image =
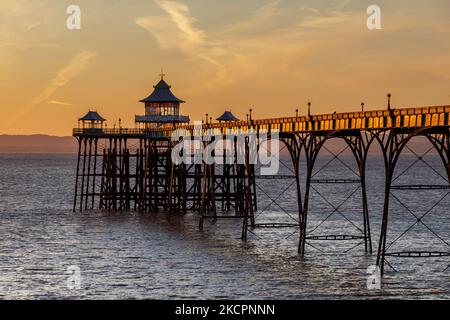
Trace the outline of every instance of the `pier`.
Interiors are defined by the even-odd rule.
[[[364,252],[370,254],[376,249],[378,266],[383,274],[387,257],[423,258],[450,256],[450,251],[420,251],[416,248],[399,252],[390,251],[387,241],[391,202],[397,189],[419,198],[424,190],[450,190],[450,106],[435,106],[408,108],[393,108],[389,94],[386,107],[375,110],[364,110],[364,103],[360,111],[317,115],[311,113],[311,104],[308,104],[308,114],[268,119],[253,119],[251,110],[246,120],[239,120],[230,112],[226,112],[214,122],[208,117],[201,123],[191,124],[189,117],[180,114],[180,105],[184,102],[173,95],[170,87],[161,76],[161,81],[155,86],[152,94],[141,101],[145,106],[145,115],[135,117],[136,128],[105,128],[105,119],[92,110],[79,120],[79,127],[73,130],[73,135],[79,143],[73,210],[85,211],[90,210],[136,210],[142,212],[163,212],[169,216],[193,211],[198,213],[198,228],[203,231],[205,220],[238,219],[242,221],[241,237],[245,241],[254,228],[297,228],[299,233],[298,251],[301,256],[305,254],[306,244],[316,241],[356,241],[364,247]],[[339,184],[357,185],[362,203],[358,233],[317,235],[308,233],[308,216],[311,190],[317,185],[335,185]],[[393,175],[400,157],[412,139],[423,136],[437,153],[446,171],[446,183],[414,184],[397,184],[399,175]],[[260,209],[257,193],[258,179],[272,179],[275,186],[280,180],[291,179],[297,198],[297,223],[257,223],[256,214]],[[374,249],[369,214],[366,183],[367,157],[373,144],[380,145],[385,167],[384,202],[378,248]],[[329,140],[342,140],[354,158],[357,170],[347,178],[317,178],[314,174],[315,165],[320,152]],[[293,170],[291,175],[259,175],[250,150],[262,149],[260,135],[268,141],[276,138],[288,152]],[[224,143],[221,163],[210,163],[202,158],[199,162],[194,149],[197,143],[204,149],[227,135],[234,138],[231,148]],[[189,154],[190,161],[179,163],[173,160],[174,150],[181,155]],[[418,215],[411,212],[419,225],[428,212]],[[300,166],[300,158],[305,159],[306,166]],[[338,159],[342,154],[336,153],[332,157]],[[182,143],[189,140],[189,149]],[[330,203],[338,213],[340,208]],[[437,235],[448,247],[448,243]],[[443,199],[436,199],[436,205]]]

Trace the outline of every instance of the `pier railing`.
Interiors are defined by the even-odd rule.
[[[196,130],[211,131],[216,134],[234,133],[243,132],[253,129],[259,132],[269,132],[273,131],[286,132],[334,131],[337,130],[355,130],[393,128],[409,128],[446,126],[450,126],[450,106],[432,106],[430,107],[425,107],[357,112],[338,113],[293,117],[284,117],[264,119],[254,119],[246,121],[220,122],[214,123],[202,124],[201,128],[191,124],[189,125],[177,124],[171,128],[154,128],[150,129],[130,128],[97,129],[87,128],[76,128],[72,131],[74,136],[85,135],[111,135],[163,137],[169,137],[175,129],[181,129],[186,130],[192,133]]]
[[[122,134],[139,135],[143,134],[147,131],[149,130],[145,129],[131,128],[117,128],[110,129],[106,128],[100,129],[102,128],[75,128],[73,129],[73,133],[74,135],[85,134],[89,134],[96,135],[94,134],[105,135],[103,134],[109,135],[107,134],[113,135]]]

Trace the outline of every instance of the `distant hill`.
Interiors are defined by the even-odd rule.
[[[60,137],[44,135],[0,135],[0,153],[77,153],[77,146],[76,140],[72,137]]]
[[[78,147],[76,140],[72,137],[61,137],[45,135],[0,135],[0,153],[77,153]],[[418,138],[409,145],[410,147],[419,152],[424,152],[430,148],[429,142],[424,138]],[[342,140],[334,139],[326,144],[326,148],[334,153],[338,153],[345,148],[345,144]],[[380,153],[378,143],[374,142],[371,152],[373,154]],[[279,144],[281,149],[280,153],[284,155],[288,155],[288,151],[283,144]],[[350,153],[352,152],[348,149],[343,153]],[[325,148],[321,151],[328,153]],[[409,153],[409,150],[405,150],[404,153]]]

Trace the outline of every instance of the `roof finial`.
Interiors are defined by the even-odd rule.
[[[364,108],[365,104],[364,102],[361,102],[361,111],[364,112]]]
[[[311,114],[311,102],[308,102],[308,115],[310,118]]]
[[[162,66],[161,68],[161,75],[160,73],[161,80],[164,80],[164,76],[165,76]]]

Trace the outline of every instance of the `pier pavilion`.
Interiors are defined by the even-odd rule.
[[[173,128],[175,124],[184,124],[189,123],[190,120],[188,116],[184,116],[180,114],[180,104],[185,102],[174,95],[171,90],[171,86],[165,82],[163,73],[161,73],[161,80],[155,85],[152,93],[147,97],[139,101],[145,104],[145,115],[135,115],[135,121],[139,128],[149,129],[154,128]]]

